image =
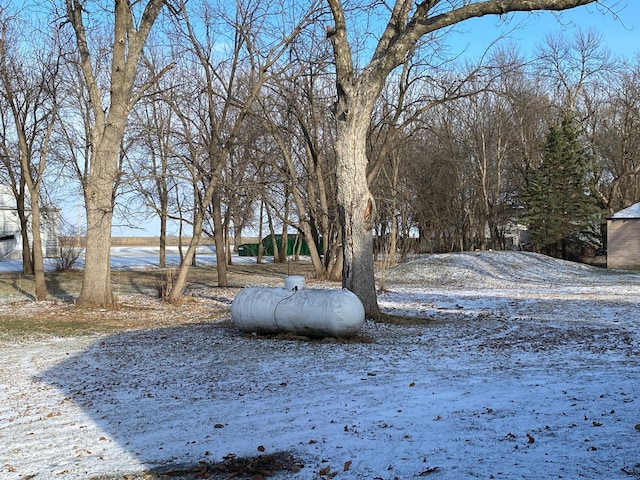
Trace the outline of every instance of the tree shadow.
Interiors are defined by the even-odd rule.
[[[270,346],[251,337],[243,336],[231,325],[199,324],[187,326],[125,332],[104,337],[86,349],[38,375],[37,379],[54,387],[92,419],[94,423],[123,449],[142,463],[149,478],[216,478],[245,477],[259,474],[265,476],[278,471],[296,472],[304,466],[289,450],[296,445],[265,449],[260,445],[270,440],[253,437],[252,427],[264,421],[263,414],[245,410],[245,399],[253,398],[273,389],[282,389],[281,380],[276,381],[254,364],[255,371],[247,381],[247,365],[241,352],[252,351],[252,357],[270,358]],[[281,412],[273,411],[268,414],[277,417]]]
[[[27,276],[20,272],[10,272],[4,273],[0,276],[0,288],[1,296],[7,298],[13,298],[13,297],[33,300],[35,297],[33,293],[35,289],[34,286],[33,277]]]

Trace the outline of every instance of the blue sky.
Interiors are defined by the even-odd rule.
[[[604,7],[589,5],[561,12],[553,12],[520,13],[506,15],[501,19],[495,16],[474,19],[458,25],[455,32],[451,32],[447,42],[456,49],[466,48],[470,54],[477,55],[483,52],[486,47],[503,33],[515,30],[508,35],[510,39],[522,48],[524,54],[530,53],[535,45],[544,42],[545,35],[563,32],[568,36],[579,30],[593,29],[602,36],[603,44],[614,54],[629,59],[640,52],[640,0],[621,0],[616,7],[611,7],[613,13],[605,11]],[[612,5],[616,0],[610,0],[606,3]]]

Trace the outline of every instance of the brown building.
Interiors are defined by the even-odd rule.
[[[640,203],[636,203],[616,213],[607,219],[607,268],[618,269],[640,269]]]

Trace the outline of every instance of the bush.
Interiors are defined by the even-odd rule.
[[[84,254],[84,247],[79,246],[79,243],[77,239],[72,237],[59,237],[59,255],[57,259],[56,270],[57,271],[67,272],[73,270],[74,266],[79,258]]]

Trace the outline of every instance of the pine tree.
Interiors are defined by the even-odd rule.
[[[523,195],[523,200],[527,213],[526,218],[535,251],[566,258],[578,252],[598,226],[599,210],[589,187],[589,169],[590,157],[585,148],[581,145],[578,124],[572,116],[567,114],[563,118],[560,126],[550,126],[542,153],[542,161],[539,167],[529,172],[527,180],[527,188]]]

